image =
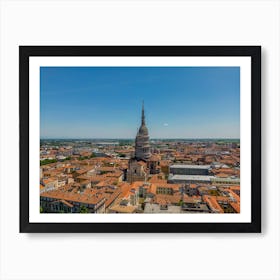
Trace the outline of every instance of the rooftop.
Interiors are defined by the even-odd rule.
[[[179,164],[181,165],[177,164],[179,165],[171,165],[170,168],[179,168],[183,169],[181,168],[190,169],[209,169],[210,167],[210,165],[189,165]]]
[[[196,181],[209,182],[216,177],[212,176],[202,175],[174,175],[170,174],[168,180],[180,180],[184,181],[185,180],[192,181]]]
[[[211,176],[211,179],[215,182],[223,182],[225,181],[239,184],[240,182],[240,178],[229,178],[231,177],[224,178],[220,178],[213,176]]]
[[[179,206],[169,205],[168,207],[164,208],[157,204],[146,203],[144,211],[144,213],[150,214],[154,213],[158,214],[173,213],[182,213],[181,207]]]
[[[127,206],[123,205],[117,205],[119,204],[112,206],[108,209],[112,212],[123,213],[134,213],[136,211],[136,207],[128,205]]]

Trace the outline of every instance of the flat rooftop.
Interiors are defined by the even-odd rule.
[[[187,169],[209,169],[210,167],[210,165],[189,165],[179,164],[181,165],[177,164],[179,165],[171,165],[170,168],[174,168]]]
[[[226,178],[222,178],[214,177],[213,181],[216,182],[225,182],[223,181],[234,182],[238,183],[240,182],[240,178],[232,178],[228,177]]]
[[[156,204],[146,203],[144,211],[144,213],[148,213],[149,214],[153,213],[157,214],[174,213],[182,213],[181,207],[180,206],[168,205],[169,206],[165,209],[163,209],[159,206],[161,205]]]
[[[170,175],[168,179],[168,180],[172,180],[189,181],[194,181],[209,182],[216,177],[212,176],[202,175],[181,175],[175,174],[177,175]]]

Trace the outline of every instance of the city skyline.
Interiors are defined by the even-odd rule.
[[[145,103],[146,122],[150,132],[151,139],[215,139],[219,138],[230,139],[239,139],[240,135],[240,67],[40,67],[40,139],[47,139],[133,139],[140,125],[140,118],[143,99]]]

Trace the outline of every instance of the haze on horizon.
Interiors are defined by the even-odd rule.
[[[40,139],[47,139],[103,139],[134,139],[141,121],[141,113],[142,99],[145,103],[146,124],[149,130],[150,138],[170,139],[225,138],[239,139],[240,135],[240,67],[235,67],[41,67],[40,72]]]

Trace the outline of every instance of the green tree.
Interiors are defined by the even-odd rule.
[[[61,161],[63,162],[69,160],[71,160],[71,157],[66,157],[66,158]]]
[[[57,162],[57,160],[55,159],[44,159],[46,160],[41,160],[40,162],[40,166],[48,164]]]
[[[179,200],[181,201],[178,203],[178,206],[183,206],[183,202],[184,204],[183,200]]]
[[[119,154],[119,157],[124,158],[127,156],[124,154]]]
[[[210,190],[209,193],[211,196],[218,196],[219,194],[217,190]]]
[[[80,213],[89,213],[88,208],[83,205],[82,205],[80,209]]]

